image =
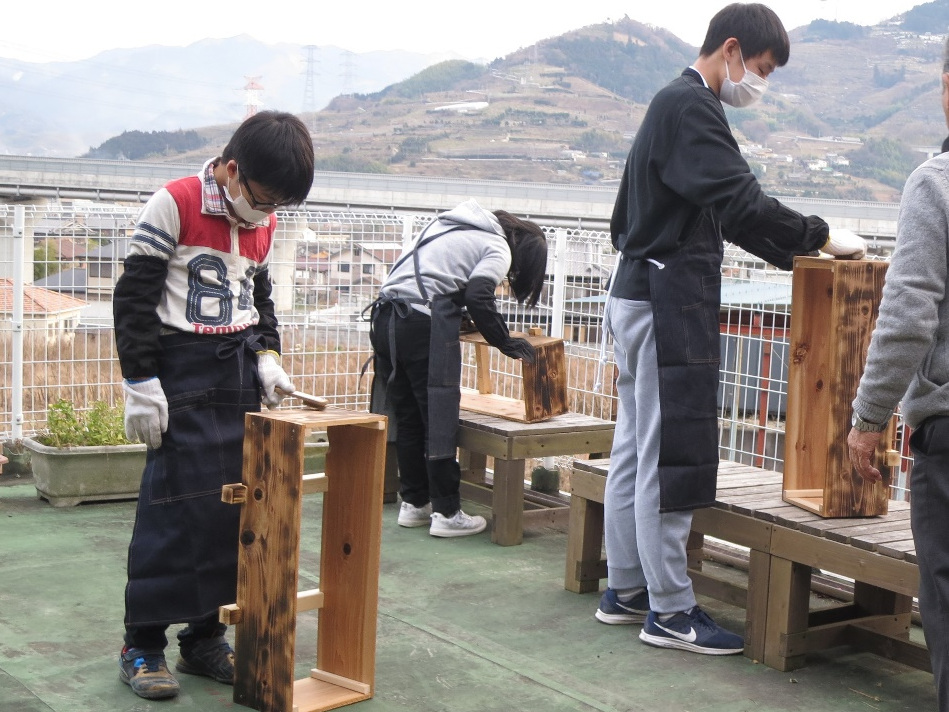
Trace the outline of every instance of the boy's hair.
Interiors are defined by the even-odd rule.
[[[290,113],[273,111],[262,111],[246,119],[237,129],[224,149],[221,157],[224,162],[234,159],[238,164],[238,169],[244,180],[252,180],[264,187],[272,194],[275,200],[292,204],[304,202],[309,193],[314,177],[314,148],[308,129],[302,121]]]
[[[949,73],[949,37],[948,35],[944,45],[943,54],[943,66],[942,73]]]
[[[518,218],[503,210],[498,210],[493,213],[504,231],[511,249],[512,262],[508,277],[509,284],[518,302],[525,302],[528,307],[535,306],[541,294],[546,276],[547,256],[547,241],[542,229],[536,223]]]
[[[784,66],[789,59],[790,41],[783,24],[775,12],[765,5],[757,3],[733,3],[720,10],[710,21],[706,37],[700,51],[702,58],[711,55],[731,37],[738,39],[744,60],[763,54],[770,49],[778,67]]]

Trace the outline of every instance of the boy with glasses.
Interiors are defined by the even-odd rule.
[[[124,646],[120,654],[120,679],[142,698],[159,699],[177,696],[180,686],[165,664],[166,630],[170,624],[187,623],[178,634],[180,653],[175,669],[233,685],[233,654],[218,620],[218,608],[236,598],[239,509],[221,502],[222,485],[240,482],[245,413],[259,411],[261,401],[273,409],[293,386],[280,364],[280,341],[271,293],[270,263],[278,206],[303,203],[313,182],[314,152],[308,129],[290,113],[261,112],[241,123],[219,158],[208,161],[198,175],[172,181],[153,195],[140,214],[113,300],[116,345],[124,381],[126,430],[129,438],[147,443],[148,450],[128,558]]]

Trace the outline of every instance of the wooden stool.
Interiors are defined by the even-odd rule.
[[[367,699],[373,696],[383,484],[386,443],[386,419],[383,415],[328,409],[324,411],[296,410],[247,414],[243,452],[243,484],[224,486],[223,501],[241,505],[237,604],[221,607],[221,622],[236,625],[234,703],[267,712],[321,712]],[[318,492],[324,493],[319,588],[297,593],[302,502],[300,494]],[[317,666],[308,678],[293,681],[296,613],[319,608]],[[303,475],[305,434],[325,429],[329,442],[325,474]]]

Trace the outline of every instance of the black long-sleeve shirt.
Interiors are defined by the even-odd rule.
[[[719,230],[719,236],[781,268],[790,270],[794,255],[805,254],[824,246],[829,229],[821,218],[803,216],[765,194],[742,156],[720,101],[704,83],[700,75],[691,67],[659,92],[651,103],[629,154],[611,220],[611,234],[614,247],[630,260],[657,259],[677,251],[687,242],[695,228]],[[614,296],[627,296],[621,280],[614,288]]]

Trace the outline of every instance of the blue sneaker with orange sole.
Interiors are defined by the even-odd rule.
[[[140,698],[155,700],[172,698],[179,694],[179,683],[169,671],[163,650],[147,650],[125,646],[119,655],[119,668],[120,680],[131,688]]]

